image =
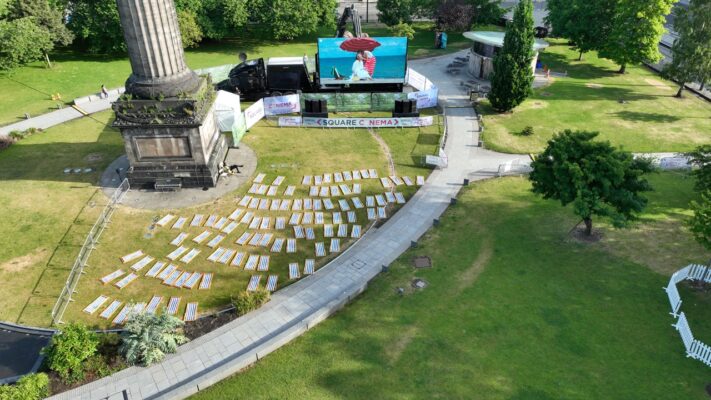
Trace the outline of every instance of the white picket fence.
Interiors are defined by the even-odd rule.
[[[711,268],[701,265],[695,264],[691,264],[675,272],[671,277],[668,285],[664,289],[667,293],[672,310],[671,315],[678,320],[672,325],[679,333],[687,353],[687,357],[698,360],[711,367],[711,346],[695,339],[692,332],[684,312],[679,312],[682,302],[676,285],[680,282],[684,280],[711,282]]]

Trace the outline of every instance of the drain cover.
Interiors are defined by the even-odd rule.
[[[432,263],[430,257],[426,256],[418,256],[413,259],[413,264],[415,268],[430,268],[432,267]]]

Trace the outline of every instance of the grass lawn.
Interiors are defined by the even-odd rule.
[[[497,115],[486,102],[480,108],[485,117],[484,139],[488,148],[499,151],[517,153],[540,152],[554,134],[564,129],[599,131],[601,139],[635,152],[674,151],[687,151],[701,144],[711,142],[711,104],[688,93],[684,99],[675,98],[677,87],[673,82],[665,80],[652,71],[640,66],[628,67],[628,74],[620,75],[614,72],[620,68],[608,60],[598,58],[595,53],[585,54],[583,61],[577,61],[577,53],[569,48],[564,41],[552,39],[550,47],[541,54],[541,62],[556,72],[568,71],[568,78],[555,78],[550,86],[534,90],[534,94],[511,113]],[[516,135],[527,126],[533,127],[535,134],[528,137]]]
[[[691,260],[703,263],[710,255],[683,239],[668,241],[667,233],[652,234],[623,253],[610,250],[610,237],[617,242],[636,240],[637,232],[612,232],[603,224],[604,240],[597,244],[583,244],[567,239],[567,232],[577,221],[570,210],[531,195],[526,179],[508,178],[473,184],[460,195],[459,203],[445,213],[438,228],[431,230],[421,242],[391,265],[390,272],[375,279],[361,297],[305,335],[260,361],[256,366],[193,397],[197,399],[247,398],[372,399],[606,399],[658,398],[690,400],[707,398],[708,367],[685,357],[681,340],[672,325],[667,298],[662,289],[669,276],[654,271],[645,261],[647,251],[676,253],[669,272]],[[693,197],[692,181],[668,173],[650,177],[657,191],[650,195],[650,206],[637,229],[645,229],[652,220],[676,219]],[[711,300],[693,292],[685,292],[684,304],[697,304],[692,326],[698,337],[711,337],[711,323],[703,315]],[[435,268],[415,271],[410,263],[414,255],[430,255]],[[418,292],[409,287],[414,276],[427,280],[430,286]],[[678,223],[669,226],[677,237],[689,235]],[[404,297],[396,294],[397,287],[407,288]]]
[[[121,139],[115,131],[107,129],[90,119],[82,119],[52,129],[23,141],[0,154],[0,167],[8,165],[3,171],[3,204],[7,205],[7,225],[0,225],[0,233],[17,241],[19,246],[5,248],[1,254],[0,290],[8,291],[12,288],[17,295],[0,299],[0,320],[19,321],[26,324],[45,325],[49,323],[49,312],[59,293],[84,237],[107,199],[93,187],[99,175],[63,175],[64,166],[85,166],[78,161],[90,153],[102,153],[101,170],[123,151]],[[180,232],[169,227],[156,229],[152,238],[144,238],[154,217],[168,212],[190,218],[197,213],[227,216],[237,207],[235,199],[247,192],[248,186],[212,203],[180,210],[151,211],[122,208],[113,215],[111,225],[103,234],[99,245],[89,260],[89,266],[80,282],[74,299],[63,319],[67,321],[79,320],[93,326],[106,327],[107,323],[96,315],[90,316],[82,312],[84,307],[102,293],[123,301],[148,301],[153,294],[169,296],[183,296],[180,316],[187,301],[199,301],[200,313],[224,307],[233,295],[245,288],[251,272],[205,260],[213,252],[205,243],[197,245],[190,240],[206,228],[184,228],[190,235],[184,244],[201,249],[201,254],[188,265],[176,263],[183,270],[216,273],[212,288],[206,291],[173,289],[163,285],[157,280],[141,276],[151,267],[142,269],[140,278],[121,291],[112,285],[102,286],[98,279],[119,268],[126,270],[132,264],[122,265],[117,258],[139,249],[161,261],[174,247],[168,243]],[[300,184],[302,175],[375,167],[382,177],[388,174],[388,161],[374,138],[365,130],[336,130],[277,128],[263,121],[243,139],[259,156],[258,172],[266,173],[268,183],[278,175],[286,176],[280,194],[289,184],[298,187],[294,199],[307,197],[309,188]],[[430,170],[415,164],[424,154],[436,151],[439,126],[420,129],[380,130],[396,161],[397,172],[401,175],[427,175]],[[270,253],[268,248],[239,247],[233,243],[246,228],[243,224],[219,245],[250,253],[271,254],[270,273],[278,274],[280,288],[288,283],[288,263],[298,261],[302,270],[304,258],[314,258],[314,243],[303,239],[297,241],[298,254],[286,254],[286,243],[280,254]],[[360,196],[365,203],[365,195],[384,192],[379,180],[362,180],[363,192]],[[357,211],[359,224],[365,228],[368,223],[365,209]],[[290,217],[291,212],[256,212],[271,216],[273,225],[276,216]],[[294,237],[293,229],[287,225],[287,230],[275,233],[275,237]],[[415,187],[400,187],[407,199],[414,193]],[[328,246],[330,239],[323,240],[323,229],[316,230],[317,239]],[[59,246],[46,273],[42,274],[58,242]],[[109,121],[109,112],[98,115],[100,120]],[[324,210],[327,224],[331,222],[331,212]],[[331,258],[317,259],[317,268]],[[73,132],[83,132],[77,137],[66,136]],[[349,244],[342,238],[342,251]],[[40,140],[45,149],[38,148]],[[82,183],[75,182],[81,176]]]
[[[52,69],[45,68],[43,63],[37,62],[13,71],[10,75],[0,75],[0,92],[4,94],[0,99],[0,125],[16,122],[27,113],[33,116],[51,111],[56,106],[56,102],[51,100],[52,94],[60,93],[64,102],[69,103],[75,98],[98,92],[102,83],[109,88],[121,87],[130,73],[130,64],[125,56],[94,56],[71,50],[64,50],[51,55],[54,65]],[[322,29],[319,33],[298,38],[291,41],[277,41],[260,38],[228,38],[218,42],[206,42],[196,49],[186,50],[186,59],[189,66],[194,69],[237,63],[237,53],[246,52],[250,57],[299,56],[306,54],[312,56],[316,51],[316,38],[321,37],[333,37],[333,30]],[[448,50],[434,49],[434,34],[431,24],[417,23],[415,39],[409,43],[409,55],[414,58],[444,54],[466,47],[469,41],[458,34],[450,34]],[[373,36],[391,36],[384,25],[370,24],[363,26],[363,30]]]

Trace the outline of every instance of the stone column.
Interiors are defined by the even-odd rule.
[[[181,93],[191,94],[199,88],[200,78],[188,68],[185,62],[181,36],[178,24],[176,8],[173,0],[116,0],[132,69],[132,73],[126,83],[126,91],[140,98],[174,97]]]

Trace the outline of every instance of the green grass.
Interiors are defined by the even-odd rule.
[[[653,236],[649,242],[622,255],[607,250],[608,227],[603,227],[606,239],[596,244],[583,244],[567,239],[567,232],[577,221],[570,210],[531,195],[529,182],[518,177],[473,184],[461,194],[458,204],[445,213],[439,226],[390,266],[390,271],[371,282],[367,291],[342,311],[247,370],[196,395],[195,399],[247,398],[372,399],[620,399],[645,398],[704,399],[709,367],[685,357],[680,337],[672,327],[667,298],[662,289],[668,278],[638,261],[638,256],[656,246],[673,247]],[[651,178],[657,190],[643,221],[675,214],[694,197],[690,180],[679,180],[678,176],[663,174]],[[685,291],[684,303],[696,303],[693,330],[700,337],[711,337],[711,323],[703,316],[710,299]],[[696,247],[672,249],[680,256],[675,267],[683,267],[686,257],[703,262],[710,256]],[[435,266],[430,270],[414,270],[409,263],[414,255],[430,255]],[[424,278],[430,285],[420,292],[409,288],[412,277]],[[395,294],[398,287],[407,288],[404,297]],[[629,231],[620,241],[636,234]]]
[[[103,195],[95,196],[97,178],[110,162],[123,153],[123,142],[118,132],[106,125],[112,114],[106,112],[62,125],[27,138],[0,152],[0,221],[0,235],[6,245],[0,246],[0,292],[7,294],[0,297],[0,319],[30,324],[45,320],[59,293],[80,245],[97,216],[104,202]],[[93,167],[94,173],[65,175],[62,171],[68,167]]]
[[[671,151],[687,151],[711,140],[711,104],[688,93],[684,99],[675,98],[677,87],[674,83],[661,78],[655,73],[641,66],[630,67],[627,74],[621,76],[615,72],[619,67],[593,53],[585,54],[583,61],[577,61],[577,53],[572,50],[562,40],[551,40],[551,46],[541,54],[541,62],[556,72],[568,72],[568,78],[555,78],[550,86],[534,90],[533,95],[511,113],[497,114],[485,102],[481,108],[484,115],[485,130],[484,139],[488,148],[499,151],[517,153],[540,152],[554,134],[564,129],[599,131],[601,139],[635,152]],[[516,135],[527,126],[534,127],[535,134],[527,137]]]
[[[126,56],[93,56],[77,51],[65,50],[52,54],[53,69],[46,69],[43,63],[37,62],[0,76],[0,92],[4,94],[0,98],[0,125],[7,124],[21,120],[26,112],[33,116],[51,111],[57,106],[57,102],[51,100],[52,94],[60,93],[63,101],[70,104],[73,99],[98,92],[103,83],[109,88],[121,87],[130,73],[130,66]],[[227,64],[233,64],[238,62],[237,56],[238,52],[246,52],[250,57],[299,56],[306,54],[312,56],[316,51],[316,38],[321,37],[333,37],[333,30],[321,29],[319,33],[302,37],[289,41],[276,41],[253,36],[246,38],[228,38],[218,42],[206,42],[196,49],[186,50],[186,59],[189,67],[196,69]],[[446,50],[434,49],[434,34],[431,24],[419,23],[415,25],[416,35],[409,45],[409,57],[423,57],[444,54],[466,47],[468,41],[459,34],[450,34],[450,47]],[[373,36],[390,36],[389,32],[384,25],[363,25],[363,30]]]

